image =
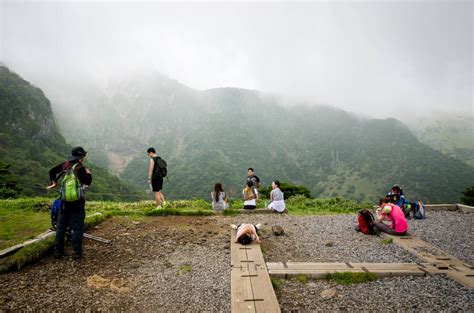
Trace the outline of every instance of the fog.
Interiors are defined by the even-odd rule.
[[[80,85],[84,83],[106,84],[110,79],[126,79],[127,75],[157,71],[197,90],[227,86],[254,89],[301,101],[332,106],[374,117],[404,116],[442,111],[473,114],[473,2],[442,1],[383,2],[247,3],[220,3],[92,2],[78,2],[0,1],[0,60],[13,70],[45,90],[59,88],[65,82]]]

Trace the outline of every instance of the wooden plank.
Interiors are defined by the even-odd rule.
[[[255,301],[256,312],[266,312],[271,313],[276,312],[280,312],[280,309],[268,272],[265,267],[263,269],[258,267],[258,277],[251,277],[252,288],[254,293],[254,297],[256,300],[263,299],[263,301]]]
[[[326,269],[330,270],[334,270],[345,271],[350,269],[350,267],[345,263],[314,263],[310,262],[306,263],[296,262],[288,262],[287,264],[287,268],[293,270],[302,270],[309,269],[326,270]]]
[[[417,256],[426,262],[430,263],[437,270],[427,269],[428,272],[433,273],[446,273],[447,275],[461,284],[469,288],[474,288],[474,276],[469,275],[474,272],[470,265],[466,264],[455,257],[446,253],[438,248],[414,236],[410,236],[411,239],[403,239],[403,237],[384,234],[382,235],[393,239],[396,244]]]
[[[456,204],[424,204],[425,209],[429,211],[455,211],[458,209]]]
[[[238,210],[239,214],[276,214],[275,212],[269,209],[263,208],[256,208],[258,209],[250,210],[240,209]]]
[[[474,272],[470,273],[471,272],[457,271],[451,271],[445,274],[447,274],[447,275],[461,284],[468,288],[474,289]]]
[[[248,301],[249,299],[253,299],[252,287],[250,277],[245,277],[245,275],[249,275],[249,270],[246,268],[237,268],[233,267],[231,271],[231,312],[256,312],[255,306],[253,301]]]
[[[457,204],[457,207],[459,211],[466,214],[469,213],[474,213],[474,208],[473,206],[469,206],[461,204]]]
[[[55,235],[55,231],[49,230],[45,231],[47,232],[42,233],[33,239],[28,240],[23,243],[19,244],[16,245],[0,251],[0,258],[3,258],[14,253],[19,250],[27,246],[40,241],[48,238],[54,235]]]
[[[236,231],[232,229],[231,234],[231,308],[232,312],[280,312],[279,304],[273,289],[266,265],[259,244],[253,242],[246,246],[234,242]]]

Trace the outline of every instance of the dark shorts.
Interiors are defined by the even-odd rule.
[[[155,178],[151,180],[152,190],[155,192],[161,191],[163,187],[163,178]]]

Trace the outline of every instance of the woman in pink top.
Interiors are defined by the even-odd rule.
[[[393,235],[406,235],[408,228],[408,224],[404,214],[400,207],[396,205],[391,203],[389,198],[385,197],[380,199],[379,203],[379,207],[376,212],[377,216],[377,219],[374,223],[375,227],[381,231]],[[387,221],[388,225],[385,223]]]

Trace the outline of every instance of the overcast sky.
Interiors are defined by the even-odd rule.
[[[473,113],[473,22],[474,6],[472,1],[355,2],[273,3],[185,3],[62,1],[44,2],[1,0],[0,33],[1,38],[0,59],[12,69],[41,87],[42,81],[72,79],[103,82],[110,78],[134,70],[154,69],[189,86],[200,89],[228,86],[255,89],[322,104],[336,106],[351,111],[377,117],[400,116],[400,112],[451,111]]]

